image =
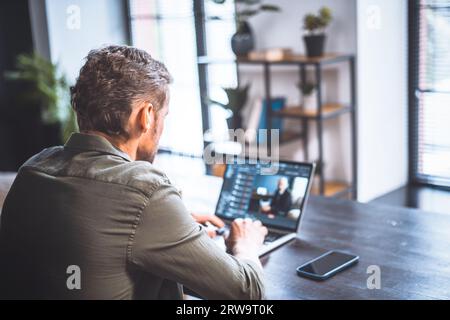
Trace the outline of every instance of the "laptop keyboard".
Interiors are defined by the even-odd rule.
[[[267,244],[273,242],[283,236],[283,234],[281,234],[273,232],[269,232],[265,239],[264,243]]]
[[[283,236],[283,234],[278,233],[269,231],[269,232],[265,238],[264,243],[264,244],[268,244],[273,242]],[[229,225],[227,224],[226,226],[218,230],[217,233],[219,235],[224,235],[229,232]]]

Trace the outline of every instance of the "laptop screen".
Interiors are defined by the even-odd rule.
[[[258,163],[248,163],[243,164],[228,164],[224,176],[224,180],[215,215],[228,220],[233,220],[237,218],[248,218],[260,220],[265,226],[295,231],[298,227],[307,193],[313,168],[312,164],[288,162],[281,162],[277,164],[277,173],[269,175],[264,174],[264,164]]]

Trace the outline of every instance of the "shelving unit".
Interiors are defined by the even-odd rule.
[[[280,139],[280,143],[285,143],[301,139],[303,142],[305,161],[309,161],[308,142],[309,138],[308,134],[310,121],[317,122],[316,131],[318,142],[318,159],[316,160],[319,170],[318,174],[319,178],[319,184],[313,187],[313,193],[321,195],[338,197],[350,195],[355,200],[357,196],[357,167],[356,114],[357,108],[356,104],[355,71],[355,65],[354,56],[341,54],[330,53],[318,58],[309,58],[302,55],[294,55],[282,60],[271,61],[267,60],[252,60],[245,58],[238,58],[235,60],[215,60],[208,57],[199,57],[198,60],[199,65],[204,66],[214,63],[226,63],[235,62],[238,72],[238,84],[239,82],[239,70],[238,66],[241,64],[249,64],[262,66],[265,96],[266,101],[271,101],[271,67],[278,65],[285,65],[299,68],[299,76],[302,83],[306,83],[306,76],[308,68],[312,68],[314,71],[317,88],[316,92],[318,105],[317,110],[312,112],[303,110],[302,106],[286,106],[282,111],[275,111],[271,109],[271,103],[266,104],[269,106],[266,113],[266,124],[268,129],[273,128],[273,118],[280,118],[285,119],[287,118],[299,120],[302,128],[301,132],[297,132],[283,131]],[[351,120],[351,137],[352,181],[348,183],[337,181],[333,181],[326,179],[323,168],[324,158],[323,138],[324,122],[340,116],[344,114],[350,114]],[[322,96],[322,74],[324,65],[347,62],[350,69],[350,94],[351,100],[349,105],[345,105],[338,103],[323,103]]]

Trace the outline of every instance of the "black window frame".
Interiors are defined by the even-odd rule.
[[[419,182],[417,178],[418,166],[418,146],[417,142],[418,136],[418,100],[416,96],[416,89],[418,85],[418,68],[419,58],[417,49],[419,40],[419,12],[418,8],[419,4],[419,0],[410,0],[408,3],[408,133],[409,167],[409,182],[412,184],[418,184]]]
[[[409,160],[408,169],[409,183],[413,185],[423,185],[441,189],[450,190],[450,185],[446,185],[436,182],[437,178],[421,176],[419,172],[419,99],[417,95],[419,89],[419,51],[420,41],[419,37],[420,27],[420,0],[409,0],[408,3],[408,151]]]

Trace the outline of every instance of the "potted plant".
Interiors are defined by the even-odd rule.
[[[325,32],[325,28],[329,25],[332,20],[332,16],[331,9],[327,7],[322,7],[319,11],[318,15],[311,14],[307,14],[304,18],[303,27],[306,32],[303,38],[304,39],[307,55],[309,57],[315,57],[322,56],[324,52],[325,38],[326,40]]]
[[[237,129],[242,127],[242,117],[241,113],[247,101],[248,97],[248,92],[251,85],[247,85],[242,88],[236,87],[238,88],[223,88],[223,89],[227,95],[228,99],[228,103],[224,104],[215,100],[209,99],[210,103],[216,104],[220,106],[229,111],[229,116],[227,120],[229,129]]]
[[[45,59],[36,53],[18,55],[16,61],[16,70],[4,72],[5,79],[11,81],[21,81],[24,85],[25,91],[21,98],[25,105],[30,106],[36,106],[39,110],[42,126],[42,145],[47,146],[61,143],[61,140],[65,141],[72,132],[77,130],[75,116],[70,104],[69,90],[65,76],[58,71],[58,66]]]
[[[268,11],[275,12],[281,10],[278,6],[267,4],[261,4],[262,0],[235,0],[236,6],[236,12],[235,16],[236,22],[236,32],[231,39],[231,47],[236,56],[246,56],[249,52],[253,50],[255,45],[253,33],[250,24],[248,23],[248,19],[264,11]],[[222,4],[226,2],[226,0],[213,0],[215,3]]]
[[[304,111],[308,112],[312,112],[317,111],[317,104],[318,104],[316,91],[316,87],[315,83],[307,82],[303,84],[302,83],[298,84],[298,86],[302,94],[302,107]]]

